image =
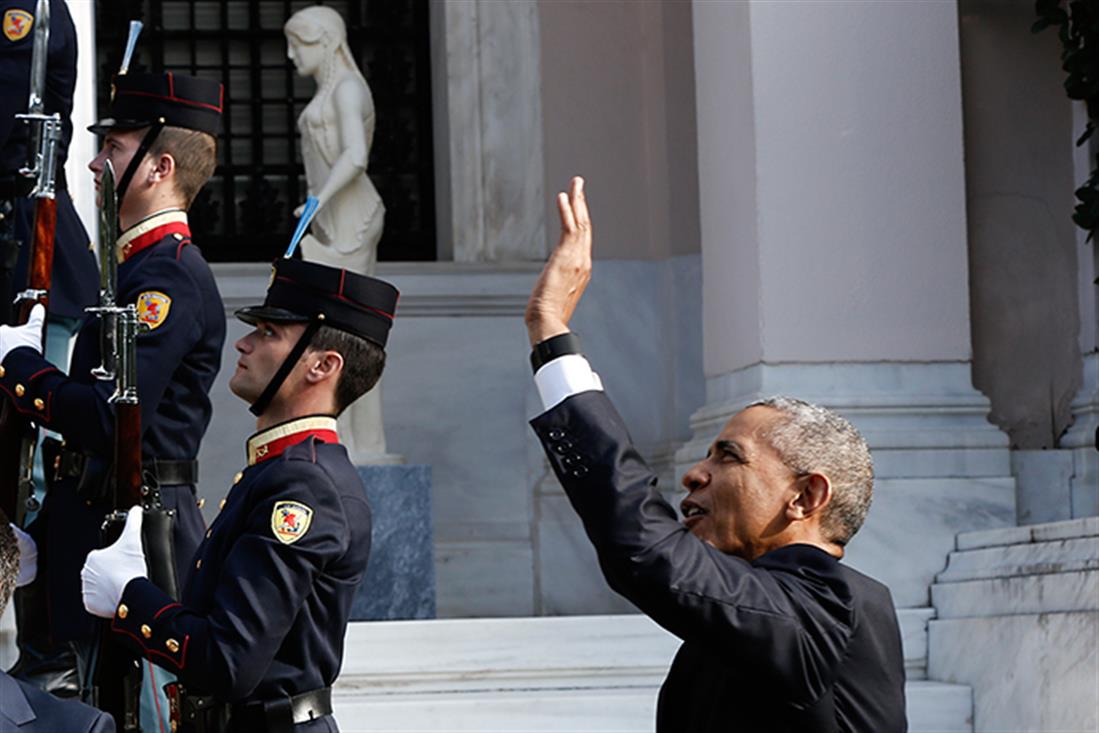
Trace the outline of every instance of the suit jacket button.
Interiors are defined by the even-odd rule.
[[[559,429],[552,429],[547,434],[548,438],[552,441],[558,441],[565,437],[565,433]]]
[[[151,638],[152,634],[151,627],[144,623],[140,628],[141,633],[143,637],[147,639]]]
[[[588,473],[588,468],[582,465],[577,467],[572,471],[572,475],[577,478],[580,478],[584,476]]]
[[[567,440],[563,440],[553,445],[553,450],[559,454],[563,454],[567,452],[573,448],[573,444]]]

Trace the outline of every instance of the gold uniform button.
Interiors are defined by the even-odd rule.
[[[242,480],[243,476],[243,472],[238,472],[234,475],[233,482],[234,485],[238,483]]]
[[[0,365],[0,378],[4,378],[6,371],[2,365]]]
[[[18,398],[24,396],[25,392],[25,387],[21,384],[17,384],[14,389],[15,394]]]
[[[195,566],[196,570],[201,569],[202,564],[202,560],[198,559],[196,562]]]
[[[227,500],[223,498],[219,503],[219,510],[223,509],[226,504]]]
[[[140,629],[142,636],[147,639],[151,638],[152,634],[152,629],[147,625],[143,624]]]
[[[197,504],[197,508],[201,510],[204,506],[205,502],[205,498],[201,498],[196,502]]]
[[[128,607],[124,604],[120,604],[117,610],[117,616],[121,619],[125,619],[128,615]]]
[[[212,528],[210,529],[208,529],[205,534],[206,538],[209,538],[212,534]]]
[[[44,410],[45,406],[44,400],[40,398],[36,398],[33,403],[36,409],[40,411]]]
[[[165,643],[168,650],[173,653],[178,653],[180,648],[179,643],[174,639],[168,639]]]

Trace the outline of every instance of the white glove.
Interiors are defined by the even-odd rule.
[[[9,524],[16,537],[19,554],[19,570],[15,588],[26,586],[33,582],[37,575],[37,546],[32,537],[13,524]]]
[[[0,363],[14,349],[25,346],[30,346],[37,352],[42,354],[42,332],[45,315],[45,307],[37,303],[31,310],[27,323],[20,326],[0,326]]]
[[[141,506],[134,506],[129,511],[124,528],[118,540],[108,547],[90,552],[81,571],[83,603],[87,611],[93,615],[108,619],[113,617],[127,583],[133,579],[146,577],[146,562],[141,543],[141,532],[143,512]]]

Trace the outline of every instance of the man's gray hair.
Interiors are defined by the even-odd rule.
[[[822,527],[829,539],[844,546],[863,524],[871,503],[873,488],[873,466],[869,448],[858,430],[847,420],[831,410],[797,399],[784,396],[776,396],[754,402],[747,407],[764,406],[775,410],[781,414],[763,436],[778,453],[783,463],[796,474],[820,473],[828,477],[832,486],[832,498],[823,516]]]
[[[0,510],[0,614],[2,614],[14,590],[19,571],[19,552],[17,540],[4,512]]]

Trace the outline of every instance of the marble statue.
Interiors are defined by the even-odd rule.
[[[346,27],[340,15],[328,6],[309,6],[293,14],[284,26],[289,56],[300,75],[314,78],[317,90],[297,120],[309,196],[317,197],[318,207],[309,232],[301,242],[302,256],[306,259],[368,275],[374,274],[378,243],[382,235],[385,209],[382,200],[366,173],[375,124],[375,114],[370,88],[354,61],[346,40]],[[355,464],[400,462],[396,457],[387,454],[381,412],[381,383],[351,406],[340,417],[339,434]],[[295,209],[295,216],[300,216],[305,204]]]

